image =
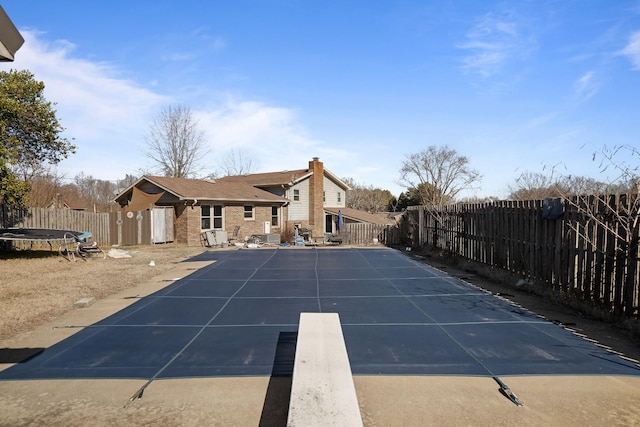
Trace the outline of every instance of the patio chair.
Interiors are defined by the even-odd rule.
[[[201,242],[203,246],[209,247],[213,247],[217,245],[216,237],[214,233],[211,231],[206,231],[201,233]]]
[[[102,256],[103,259],[106,258],[106,253],[98,246],[97,242],[86,242],[86,239],[80,237],[72,233],[68,232],[63,235],[63,242],[59,248],[59,254],[66,257],[70,261],[75,261],[76,255],[83,259],[94,256]]]
[[[232,233],[232,236],[228,238],[229,243],[232,244],[236,240],[238,240],[239,232],[239,231],[241,227],[239,226],[235,226]]]
[[[326,233],[325,236],[325,243],[331,245],[336,244],[338,245],[343,243],[343,240],[341,236],[331,233]]]

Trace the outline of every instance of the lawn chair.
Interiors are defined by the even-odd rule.
[[[59,248],[59,254],[66,257],[70,261],[75,261],[77,256],[83,259],[94,256],[102,256],[103,259],[106,258],[106,253],[98,246],[97,242],[87,242],[85,236],[91,237],[89,233],[77,235],[69,232],[64,234],[63,241]]]
[[[230,244],[233,244],[233,241],[238,240],[239,230],[240,230],[240,226],[235,226],[231,236],[228,240]]]
[[[333,233],[326,233],[325,236],[325,244],[334,245],[339,245],[343,243],[343,238],[340,236]]]
[[[217,245],[218,243],[216,239],[216,237],[213,231],[206,231],[201,233],[201,242],[203,246],[209,247],[213,247]]]

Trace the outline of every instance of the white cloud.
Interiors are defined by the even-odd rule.
[[[167,99],[119,76],[115,67],[104,63],[98,63],[72,57],[74,46],[67,42],[48,43],[38,40],[33,33],[25,33],[25,45],[21,51],[20,64],[26,64],[26,68],[33,72],[37,80],[42,80],[45,84],[45,94],[49,100],[57,103],[64,126],[68,128],[71,134],[78,138],[94,136],[124,128],[137,128],[141,118],[146,117],[150,108],[167,101]]]
[[[140,154],[139,145],[148,127],[151,111],[159,105],[169,102],[168,98],[144,88],[132,81],[123,78],[114,65],[74,57],[75,45],[65,40],[52,42],[46,41],[46,35],[28,30],[20,30],[26,42],[17,53],[15,63],[1,65],[3,69],[26,69],[33,73],[36,80],[44,82],[46,100],[55,103],[56,114],[62,126],[66,129],[64,136],[73,140],[78,149],[76,154],[61,163],[60,170],[68,176],[73,176],[81,171],[103,179],[115,179],[129,173],[135,173],[135,169],[143,166],[139,160]]]
[[[575,93],[578,98],[582,101],[586,101],[597,93],[599,88],[599,84],[596,78],[596,72],[590,71],[583,75],[575,82],[574,87]]]
[[[150,161],[143,153],[144,142],[154,115],[168,105],[178,103],[189,106],[189,99],[175,99],[155,92],[123,76],[123,72],[114,65],[106,62],[94,62],[76,57],[74,44],[67,41],[47,42],[45,34],[21,30],[26,42],[17,54],[15,63],[0,64],[0,69],[29,69],[36,79],[45,83],[45,95],[48,100],[56,103],[57,117],[66,129],[64,137],[73,138],[79,150],[60,164],[57,170],[69,179],[81,172],[99,179],[116,180],[128,174],[137,174],[143,169],[149,169]],[[216,161],[232,148],[248,153],[255,160],[254,164],[262,171],[306,168],[312,157],[319,157],[331,171],[340,176],[352,176],[352,166],[358,163],[359,155],[340,141],[322,141],[310,136],[295,110],[255,101],[230,96],[208,107],[192,110],[211,148],[210,154],[203,160],[206,174],[218,168]]]
[[[226,48],[227,44],[225,40],[222,38],[218,36],[214,38],[211,43],[212,47],[216,50],[220,50]]]
[[[628,58],[632,64],[634,70],[640,70],[640,31],[636,31],[630,36],[628,44],[625,47],[620,53]]]
[[[304,168],[312,157],[319,157],[326,165],[350,155],[344,150],[332,148],[322,142],[311,137],[300,123],[294,110],[280,107],[271,106],[261,102],[237,100],[229,96],[222,104],[207,111],[201,111],[194,113],[204,131],[214,155],[233,149],[249,153],[261,171],[268,171]]]
[[[505,64],[512,59],[522,57],[530,48],[530,42],[523,35],[519,24],[512,16],[498,17],[491,13],[487,13],[466,33],[466,41],[457,45],[457,48],[469,51],[469,55],[463,58],[463,68],[468,70],[484,78],[490,77],[500,72]]]
[[[227,48],[227,43],[221,36],[210,36],[208,27],[199,27],[187,34],[181,34],[177,35],[171,34],[166,34],[164,41],[159,43],[162,48],[163,52],[160,56],[162,60],[172,62],[183,62],[196,61],[200,58],[215,52],[222,51]]]
[[[213,36],[209,34],[209,27],[200,27],[192,31],[190,35],[193,39],[197,40],[210,48],[214,50],[221,50],[226,48],[227,44],[224,38],[220,36]]]
[[[143,142],[153,117],[161,108],[177,101],[152,91],[122,77],[117,68],[111,64],[94,62],[74,57],[75,45],[66,41],[46,42],[43,34],[22,30],[25,42],[13,64],[4,64],[2,68],[30,69],[36,79],[45,83],[45,97],[56,104],[57,116],[66,129],[65,136],[74,140],[79,152],[62,162],[60,170],[70,178],[81,172],[103,179],[118,179],[128,173],[134,174],[148,166],[148,160],[143,154]],[[319,156],[330,160],[345,155],[341,150],[332,149],[308,136],[293,110],[252,101],[229,98],[217,105],[194,113],[210,144],[212,158],[231,148],[243,149],[252,155],[261,169],[272,170],[304,168],[312,157]]]

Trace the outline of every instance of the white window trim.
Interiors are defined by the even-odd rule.
[[[256,209],[254,205],[243,205],[243,219],[246,221],[250,221],[255,220],[255,211]],[[251,217],[246,217],[246,212],[247,214],[246,207],[251,207]]]
[[[211,205],[211,221],[212,229],[215,230],[223,230],[226,228],[224,227],[225,221],[224,215],[225,211],[225,206],[220,204],[218,205]],[[220,206],[221,208],[221,213],[219,217],[215,216],[215,206]],[[221,222],[221,227],[216,229],[215,225],[215,218],[220,218]]]
[[[212,208],[212,206],[207,204],[202,204],[200,207],[200,230],[203,231],[209,230],[213,229],[211,227],[213,223]],[[209,216],[203,216],[202,210],[205,205],[209,206]],[[209,220],[209,228],[202,228],[203,220],[206,218],[210,219]]]

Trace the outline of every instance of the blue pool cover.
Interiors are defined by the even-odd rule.
[[[276,248],[255,250],[209,251],[191,260],[211,260],[215,262],[95,324],[87,325],[74,335],[26,361],[0,372],[0,380],[71,378],[137,378],[141,379],[232,376],[291,375],[300,312],[339,312],[352,370],[355,375],[459,375],[482,376],[541,375],[640,375],[640,367],[532,313],[408,257],[393,249]]]

